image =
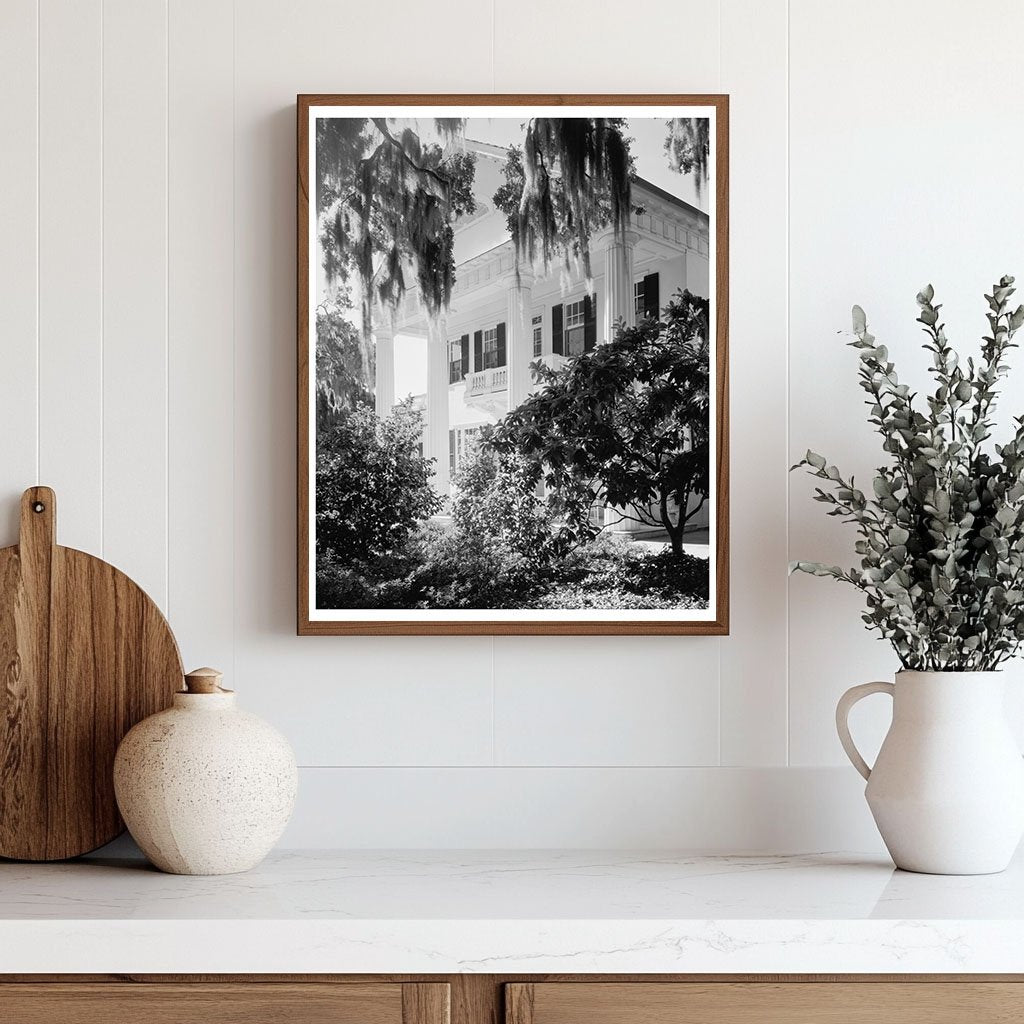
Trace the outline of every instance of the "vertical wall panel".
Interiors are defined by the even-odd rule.
[[[731,529],[731,634],[721,642],[721,763],[728,765],[785,765],[787,754],[786,685],[787,465],[786,396],[787,374],[787,129],[786,0],[770,0],[754,5],[737,0],[722,0],[722,91],[730,94],[730,215],[733,231],[730,249]]]
[[[635,0],[625,9],[619,4],[572,0],[552,3],[547,0],[494,0],[494,89],[499,92],[632,93],[654,92],[673,93],[717,91],[719,79],[719,3],[715,0]]]
[[[332,0],[297,0],[285,16],[275,0],[253,0],[240,9],[236,27],[235,190],[235,546],[237,681],[250,706],[285,723],[302,765],[383,764],[491,764],[492,643],[488,637],[302,638],[295,637],[295,378],[296,210],[295,95],[302,92],[483,91],[490,83],[490,26],[476,0],[439,0],[432,4],[339,4]],[[444,39],[438,45],[459,59],[426,59],[425,39]],[[277,707],[283,699],[303,702],[302,714],[281,714]],[[356,734],[361,722],[376,722],[373,741]],[[448,798],[441,789],[435,796],[440,804]]]
[[[880,439],[867,422],[863,394],[857,385],[857,353],[847,347],[851,304],[862,304],[878,342],[886,344],[901,376],[914,390],[931,388],[914,295],[928,281],[934,285],[951,342],[964,357],[977,353],[985,327],[983,294],[1002,273],[1024,273],[1024,207],[1018,199],[1022,144],[1017,128],[1024,113],[1018,61],[993,59],[994,38],[1016,40],[1024,30],[1024,6],[966,7],[952,0],[869,0],[853,5],[834,0],[791,0],[791,457],[812,446],[867,488],[872,468],[885,462]],[[792,763],[814,765],[846,762],[832,725],[835,702],[846,687],[869,679],[890,678],[899,664],[891,648],[860,628],[861,596],[826,580],[794,576],[790,590]],[[827,518],[810,498],[813,481],[795,473],[791,479],[791,557],[854,566],[853,531]],[[892,709],[885,698],[875,698],[859,714],[858,740],[873,749],[888,724]],[[1013,374],[1002,398],[1002,435],[1024,403],[1024,362],[1017,351],[1010,358]]]
[[[60,541],[96,554],[102,553],[102,318],[102,223],[101,210],[102,154],[102,10],[100,0],[40,0],[39,133],[39,324],[40,482],[57,489]]]
[[[167,0],[104,0],[103,105],[103,307],[104,321],[103,400],[105,557],[135,579],[164,608],[167,603],[167,235],[166,231],[167,105]]]
[[[35,0],[10,0],[0,6],[0,135],[5,141],[0,167],[0,307],[3,311],[2,368],[0,375],[0,547],[13,542],[17,535],[17,515],[21,491],[36,482],[37,433],[36,376],[37,319],[36,315],[37,115],[37,5]]]
[[[621,639],[595,642],[553,637],[500,640],[495,644],[495,719],[496,753],[499,764],[700,765],[718,763],[719,638]],[[621,6],[578,1],[552,4],[546,0],[495,0],[494,89],[503,92],[543,92],[702,93],[720,90],[720,42],[719,3],[705,0],[641,0],[631,6],[625,22]],[[654,38],[638,26],[657,26],[659,38],[677,40],[685,58],[652,59]],[[647,678],[639,685],[625,665],[636,665]],[[530,731],[526,728],[536,710],[546,719]],[[636,700],[635,714],[619,715],[620,709]],[[619,666],[606,675],[607,664]],[[584,699],[591,680],[594,691]]]
[[[229,671],[233,665],[232,490],[233,473],[232,424],[233,283],[232,278],[233,32],[231,0],[176,0],[170,6],[168,46],[169,82],[168,278],[169,282],[169,545],[168,613],[187,665],[210,664]]]
[[[501,766],[692,766],[718,764],[718,694],[716,684],[720,641],[711,637],[552,637],[503,637],[495,639],[495,762]]]

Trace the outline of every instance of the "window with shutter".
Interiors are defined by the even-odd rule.
[[[496,329],[498,358],[497,364],[499,367],[507,365],[506,324],[502,322],[498,324]]]
[[[465,334],[460,337],[461,374],[463,379],[470,373],[470,358],[469,335]]]
[[[543,317],[540,315],[532,317],[532,352],[533,358],[537,358],[541,356],[543,351]]]
[[[457,340],[449,343],[449,383],[454,384],[462,381],[462,349],[461,342]]]
[[[643,280],[643,315],[655,319],[660,318],[659,273],[653,273],[645,276]]]
[[[585,334],[586,316],[585,301],[581,300],[565,304],[563,321],[564,325],[563,354],[573,356],[583,353],[585,349]]]
[[[563,305],[559,304],[552,307],[552,351],[556,354],[563,354]]]
[[[473,360],[472,372],[479,372],[485,368],[484,364],[483,347],[483,331],[474,331]]]
[[[644,291],[644,280],[642,279],[634,283],[634,311],[636,319],[639,320],[645,316]]]
[[[499,365],[498,358],[498,337],[496,328],[491,328],[482,332],[483,357],[482,368],[487,369],[495,368]]]
[[[593,350],[596,346],[597,331],[596,328],[596,304],[593,297],[588,294],[584,298],[584,351],[589,352]]]
[[[634,284],[634,306],[636,319],[651,318],[658,319],[660,315],[659,274],[653,273],[646,276]]]

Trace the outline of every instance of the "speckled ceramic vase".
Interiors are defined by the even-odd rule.
[[[221,672],[201,668],[185,676],[187,690],[175,694],[172,707],[138,723],[122,740],[114,764],[114,785],[119,809],[134,839],[153,864],[167,873],[202,875],[224,874],[245,871],[262,861],[280,837],[292,813],[298,784],[295,757],[283,736],[257,716],[237,710],[235,692],[220,687]]]

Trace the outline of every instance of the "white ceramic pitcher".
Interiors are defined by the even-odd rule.
[[[895,683],[869,682],[849,689],[840,700],[836,712],[838,734],[849,759],[867,781],[866,798],[880,833],[896,865],[904,870],[942,874],[977,874],[998,872],[1006,869],[1024,832],[1024,760],[1009,728],[1004,707],[1007,674],[1000,672],[932,672],[900,671]],[[849,734],[848,715],[853,705],[868,694],[886,692],[894,699],[893,720],[873,768],[868,767]]]

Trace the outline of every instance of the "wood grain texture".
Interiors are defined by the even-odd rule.
[[[116,568],[86,553],[56,545],[56,498],[50,487],[33,487],[22,496],[20,544],[0,550],[0,671],[4,680],[0,700],[0,856],[33,861],[66,859],[100,847],[124,831],[113,794],[112,768],[118,742],[134,723],[167,706],[182,683],[182,665],[175,640],[159,609],[137,585]]]
[[[628,983],[575,983],[513,984],[506,986],[506,1024],[667,1024],[893,1024],[965,1024],[1009,1024],[1024,1019],[1024,991],[1019,984],[962,982],[958,984],[934,983],[865,982],[670,984]]]
[[[499,1024],[503,1020],[502,999],[504,992],[504,986],[497,984],[493,976],[481,975],[457,975],[449,978],[451,989],[451,1014],[452,1024]]]
[[[449,1024],[451,1013],[450,985],[442,983],[412,983],[402,985],[402,1024]]]
[[[172,983],[141,986],[80,984],[18,985],[0,984],[0,1019],[15,1024],[204,1024],[394,1024],[445,1024],[446,1018],[425,1018],[411,1022],[403,1019],[403,986],[391,984],[355,984],[351,985],[270,983],[262,985],[236,984],[217,985]]]
[[[728,388],[729,114],[729,96],[706,94],[578,95],[556,94],[394,94],[306,94],[297,96],[297,357],[297,634],[301,636],[340,635],[727,635],[729,631],[729,428]],[[716,481],[712,504],[716,525],[716,554],[717,563],[715,621],[636,621],[625,617],[620,621],[526,621],[495,618],[489,621],[320,621],[311,619],[309,557],[311,537],[309,518],[309,445],[314,441],[309,432],[309,277],[309,108],[322,105],[491,106],[599,106],[612,104],[646,106],[708,106],[716,109],[716,251],[715,255],[716,299]]]

